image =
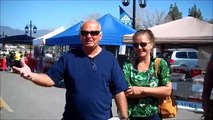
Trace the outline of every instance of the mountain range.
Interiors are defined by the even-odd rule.
[[[16,29],[6,26],[0,26],[0,37],[4,37],[8,36],[6,37],[16,35],[21,35],[25,34],[25,31],[23,30]],[[37,30],[35,34],[33,32],[32,36],[36,38],[44,35],[52,31],[50,30],[40,29],[42,30]],[[28,34],[29,36],[29,33]]]

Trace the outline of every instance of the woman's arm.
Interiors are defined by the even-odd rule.
[[[172,83],[170,82],[171,80],[170,75],[170,71],[168,66],[165,60],[163,59],[161,59],[159,64],[158,67],[159,68],[157,72],[159,74],[156,76],[159,80],[158,87],[147,87],[135,86],[129,87],[129,88],[125,93],[127,97],[137,98],[150,96],[157,97],[161,97],[170,96],[172,91]]]
[[[134,98],[138,98],[150,96],[157,97],[161,97],[170,96],[172,91],[172,85],[170,81],[169,84],[168,82],[165,86],[153,87],[143,87],[135,86],[129,87],[127,91],[125,93],[127,97]]]

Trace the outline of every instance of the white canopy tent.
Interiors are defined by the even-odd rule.
[[[199,44],[197,45],[206,44],[212,44],[213,42],[213,25],[204,21],[200,20],[196,18],[190,17],[185,17],[185,18],[162,24],[149,28],[153,33],[156,39],[156,44],[174,44],[176,45],[181,43],[194,44]],[[123,38],[124,43],[131,43],[133,34],[126,34],[128,35],[124,35]]]
[[[33,39],[33,45],[45,45],[46,39],[56,35],[64,31],[66,29],[63,27],[61,27],[47,34],[35,39]]]

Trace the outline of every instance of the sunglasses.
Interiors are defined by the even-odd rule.
[[[133,47],[138,48],[140,44],[140,47],[146,47],[148,43],[149,44],[151,42],[145,43],[147,42],[143,42],[139,43],[133,43]]]
[[[96,36],[100,34],[102,32],[100,31],[85,31],[81,30],[80,33],[82,36],[87,36],[89,34],[92,36]]]

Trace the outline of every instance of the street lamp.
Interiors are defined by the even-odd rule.
[[[135,19],[136,15],[135,17],[136,7],[136,0],[133,0],[133,11],[132,24],[133,29],[135,29]],[[146,4],[147,0],[138,0],[139,4],[139,5],[141,8],[145,8],[146,6]],[[122,4],[125,6],[128,6],[130,2],[130,0],[122,0]]]
[[[25,26],[25,34],[26,34],[30,33],[30,37],[32,37],[32,33],[34,33],[35,34],[37,30],[37,27],[34,25],[32,25],[32,21],[30,21],[30,24]],[[30,54],[31,52],[31,43],[30,45]],[[30,30],[30,31],[29,32],[29,30]]]
[[[25,28],[25,32],[26,34],[29,33],[29,28],[30,30],[30,37],[32,37],[32,32],[35,33],[36,33],[37,29],[38,28],[34,25],[33,27],[32,22],[33,21],[30,21],[30,25],[26,25]]]
[[[8,37],[7,36],[6,34],[5,36],[4,30],[1,35],[0,33],[0,38]]]

